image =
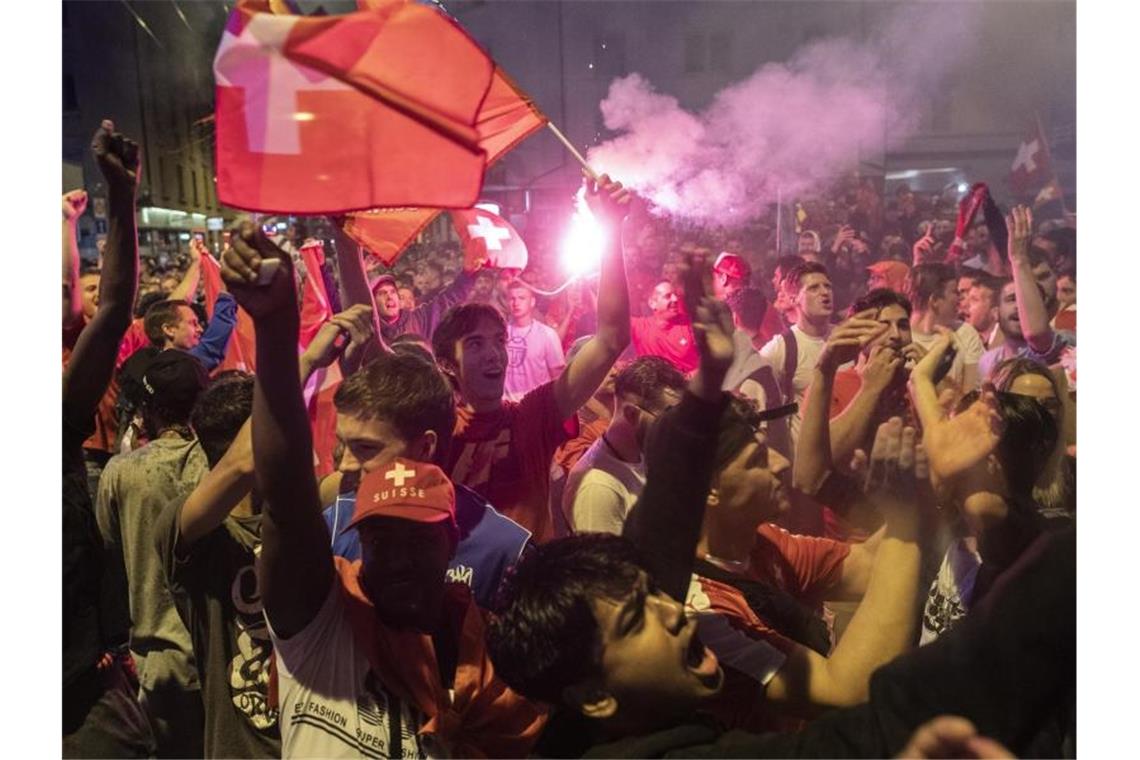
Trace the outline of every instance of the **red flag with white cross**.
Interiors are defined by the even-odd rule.
[[[415,3],[395,3],[335,16],[301,16],[275,12],[282,4],[271,0],[240,0],[228,20],[215,59],[218,199],[229,206],[269,213],[328,214],[391,206],[466,207],[478,200],[487,158],[475,123],[491,85],[495,67],[489,57],[457,24],[436,8]]]
[[[512,225],[500,216],[479,208],[450,211],[452,221],[462,241],[464,248],[465,268],[472,270],[478,267],[478,262],[485,262],[488,266],[504,269],[525,269],[528,261],[528,252],[524,241]]]
[[[1012,191],[1019,196],[1031,196],[1054,177],[1048,146],[1039,123],[1035,122],[1033,129],[1023,137],[1010,170],[1009,185]]]

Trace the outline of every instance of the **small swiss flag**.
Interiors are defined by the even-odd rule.
[[[496,214],[477,208],[450,211],[453,223],[464,245],[465,257],[465,268],[473,271],[482,260],[487,266],[508,269],[525,269],[528,261],[528,251],[522,238],[511,224]]]
[[[1022,140],[1010,170],[1009,183],[1011,190],[1020,197],[1034,194],[1046,183],[1054,177],[1047,144],[1038,123],[1034,127]]]

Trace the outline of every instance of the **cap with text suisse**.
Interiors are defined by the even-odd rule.
[[[362,520],[374,517],[394,517],[421,523],[435,523],[445,521],[455,524],[455,494],[453,485],[441,469],[434,465],[398,458],[384,467],[369,473],[363,477],[358,488],[353,516],[347,527],[357,526]]]
[[[747,262],[740,256],[729,252],[723,252],[718,255],[713,267],[714,271],[726,275],[731,278],[747,280],[751,277],[751,268]]]

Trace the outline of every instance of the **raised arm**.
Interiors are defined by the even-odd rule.
[[[364,304],[356,304],[341,312],[332,316],[326,323],[322,325],[299,360],[301,385],[305,386],[316,370],[327,367],[339,358],[342,359],[342,369],[347,365],[359,365],[358,358],[363,352],[372,336],[373,321],[371,308]]]
[[[135,196],[138,180],[140,150],[136,144],[115,131],[112,122],[105,120],[93,138],[92,149],[108,188],[108,235],[104,255],[98,310],[77,341],[63,379],[63,402],[78,419],[87,419],[93,414],[110,381],[121,340],[130,324],[138,274],[138,258],[135,213]]]
[[[180,551],[192,545],[222,524],[229,513],[251,490],[254,484],[254,464],[252,448],[251,420],[247,420],[222,458],[202,479],[181,508],[179,518]]]
[[[1032,211],[1024,206],[1015,206],[1007,220],[1009,235],[1008,257],[1016,294],[1018,315],[1023,336],[1032,348],[1039,353],[1046,353],[1053,347],[1054,333],[1049,324],[1048,313],[1038,285],[1034,276],[1029,256],[1029,246],[1032,235]]]
[[[252,438],[256,483],[265,501],[262,522],[262,553],[257,567],[259,588],[269,622],[280,638],[288,638],[303,629],[314,617],[328,594],[334,570],[327,530],[321,517],[317,484],[312,467],[312,438],[302,394],[296,348],[300,320],[291,258],[270,242],[251,221],[243,220],[232,230],[232,247],[224,254],[222,275],[235,298],[255,321],[257,362],[252,420]],[[259,273],[275,259],[280,263],[268,283],[258,285]]]
[[[197,346],[190,351],[203,365],[209,372],[218,366],[223,360],[237,320],[237,304],[228,292],[221,292],[215,302],[214,310]]]
[[[372,310],[374,322],[374,331],[379,334],[380,326],[371,289],[368,282],[363,257],[363,249],[343,229],[344,218],[335,218],[332,225],[334,240],[334,253],[336,257],[342,300],[342,305],[345,309],[354,305],[365,305]]]
[[[78,220],[86,208],[88,197],[84,190],[72,190],[62,195],[62,241],[63,267],[62,271],[63,299],[63,326],[70,326],[79,318],[82,309],[81,296],[79,288],[80,270],[80,259],[77,242],[77,229]]]
[[[189,264],[181,280],[168,296],[168,300],[180,300],[193,301],[197,293],[201,272],[201,257],[204,246],[197,238],[192,238],[189,248]]]
[[[921,509],[916,497],[918,491],[916,473],[925,478],[925,465],[916,468],[916,457],[920,457],[914,428],[904,428],[899,417],[879,426],[870,460],[867,491],[887,520],[874,554],[864,597],[831,656],[824,658],[805,647],[797,647],[768,685],[766,698],[805,709],[855,705],[867,700],[871,674],[879,667],[913,646],[918,618],[917,610],[921,556],[919,545]]]
[[[700,365],[679,405],[660,416],[650,434],[647,447],[647,478],[645,488],[627,519],[623,535],[637,545],[650,573],[666,593],[681,602],[685,600],[714,469],[720,418],[729,397],[720,389],[734,355],[732,316],[727,305],[713,298],[708,263],[698,258],[685,269],[686,295],[700,357]]]
[[[612,182],[606,174],[596,181],[587,181],[586,200],[596,219],[605,229],[605,241],[602,254],[598,300],[598,328],[596,333],[578,352],[574,359],[554,382],[554,392],[560,413],[566,418],[573,414],[598,390],[614,363],[630,343],[630,321],[629,298],[621,246],[620,226],[628,211],[632,196],[619,182]]]
[[[813,373],[809,392],[806,398],[797,446],[793,474],[794,486],[809,494],[816,493],[833,466],[833,450],[829,417],[830,403],[833,392],[835,374],[839,366],[855,359],[867,344],[885,330],[885,326],[874,320],[875,310],[869,309],[855,315],[837,327],[830,335]],[[873,396],[870,388],[864,394],[858,412],[866,417],[866,424],[869,425],[879,394]]]

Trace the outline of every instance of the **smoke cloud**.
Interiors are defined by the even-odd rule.
[[[649,198],[656,212],[700,223],[735,223],[760,214],[782,192],[785,199],[811,191],[854,168],[862,155],[898,146],[918,130],[923,106],[956,66],[971,56],[982,3],[907,4],[890,15],[871,39],[827,38],[801,47],[788,62],[765,64],[746,79],[721,90],[702,113],[690,113],[673,97],[656,91],[650,82],[637,73],[615,80],[600,106],[607,128],[620,135],[589,151],[589,162]]]

